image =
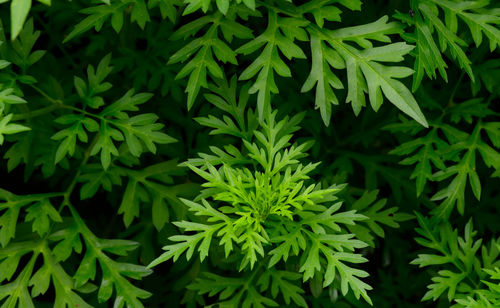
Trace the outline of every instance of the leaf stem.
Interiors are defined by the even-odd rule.
[[[60,106],[56,105],[52,105],[33,111],[28,111],[27,113],[17,114],[12,117],[12,121],[26,120],[29,119],[44,115],[60,108]]]
[[[448,106],[453,106],[454,104],[454,102],[453,101],[459,87],[465,75],[465,71],[463,70],[462,70],[460,75],[451,93],[450,98],[448,104]]]
[[[98,139],[99,135],[100,134],[96,134],[93,139],[89,146],[85,151],[83,159],[78,168],[76,173],[65,192],[64,193],[64,199],[59,210],[60,212],[66,205],[70,205],[70,197],[77,183],[77,181],[80,175],[81,175],[81,171],[83,167],[88,161],[90,157],[90,154]]]
[[[31,89],[32,88],[40,94],[46,99],[50,102],[61,107],[64,105],[63,101],[59,100],[60,99],[55,99],[50,96],[45,92],[34,84],[30,84]]]

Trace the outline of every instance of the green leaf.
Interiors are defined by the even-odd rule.
[[[0,245],[5,248],[9,243],[11,239],[15,237],[18,219],[22,208],[29,205],[31,206],[27,209],[28,215],[26,215],[25,221],[33,221],[32,229],[41,236],[48,232],[50,220],[56,222],[60,222],[61,218],[55,209],[51,205],[49,198],[54,197],[54,194],[24,195],[15,195],[5,190],[0,189]]]
[[[1,59],[0,60],[0,69],[3,69],[9,66],[11,63],[5,60]]]
[[[115,168],[111,167],[105,170],[104,170],[100,164],[87,164],[84,169],[83,167],[82,174],[78,177],[78,181],[84,183],[80,190],[80,199],[83,200],[88,199],[94,196],[98,191],[101,188],[111,193],[113,185],[122,185],[122,179],[123,173]]]
[[[110,126],[106,123],[101,123],[98,138],[89,155],[95,155],[101,153],[100,157],[103,168],[106,169],[110,166],[111,162],[111,155],[118,156],[119,154],[118,150],[115,145],[113,141],[123,141],[124,139],[123,134],[118,130]]]
[[[433,180],[441,181],[454,175],[454,177],[447,187],[437,192],[432,198],[434,200],[444,200],[438,208],[434,209],[434,213],[445,219],[449,216],[456,203],[458,211],[463,216],[465,205],[465,192],[467,179],[477,200],[480,200],[481,194],[481,184],[477,173],[475,169],[476,163],[476,152],[480,153],[487,167],[498,169],[500,165],[496,164],[500,159],[500,153],[499,153],[481,140],[481,131],[483,128],[483,124],[479,122],[475,127],[471,135],[466,134],[461,136],[462,139],[449,147],[442,150],[443,155],[447,159],[453,159],[456,153],[465,152],[455,165],[446,168],[433,174]],[[448,140],[451,143],[453,139]]]
[[[323,62],[322,66],[326,73],[319,70],[319,64],[313,63],[311,74],[315,74],[315,77],[310,77],[303,86],[304,91],[312,88],[315,80],[319,82],[319,77],[327,75],[329,87],[336,88],[341,88],[342,84],[329,69],[330,66],[339,69],[346,68],[348,88],[346,102],[351,104],[356,116],[366,104],[365,93],[367,93],[372,107],[376,112],[380,107],[383,100],[382,94],[399,109],[424,126],[429,126],[414,97],[404,84],[397,80],[411,75],[413,71],[405,67],[381,65],[381,62],[400,62],[404,60],[403,56],[409,53],[415,47],[402,43],[394,43],[374,48],[370,40],[390,42],[388,35],[401,32],[401,26],[395,22],[387,23],[388,17],[384,16],[375,22],[365,25],[335,30],[328,30],[315,27],[311,27],[311,41],[315,42],[316,38],[329,44],[336,52],[329,57],[315,60]],[[326,107],[326,97],[329,96],[329,103],[336,102],[331,88],[325,90],[326,81],[324,80],[319,83],[316,96],[317,100],[316,105],[322,108],[322,115],[325,122],[329,117],[331,107]],[[317,59],[321,42],[316,42],[311,52]],[[346,42],[352,42],[358,44],[363,50],[358,49]],[[324,91],[330,91],[326,95]]]
[[[32,300],[28,287],[29,279],[33,270],[33,267],[36,259],[36,255],[31,257],[28,263],[17,277],[16,279],[9,283],[0,286],[0,300],[6,299],[3,304],[4,307],[20,307],[33,308],[35,307]]]
[[[158,116],[154,114],[141,114],[122,121],[117,122],[120,126],[124,135],[125,140],[132,155],[136,156],[140,156],[143,151],[142,143],[152,154],[156,153],[156,144],[165,144],[177,142],[177,140],[159,131],[163,128],[163,124],[156,123]]]
[[[325,125],[329,125],[332,112],[332,105],[338,105],[339,103],[338,99],[333,90],[334,89],[343,89],[343,85],[339,78],[334,74],[330,68],[330,64],[334,69],[342,69],[346,67],[344,61],[336,51],[330,48],[315,35],[311,33],[311,43],[312,65],[310,74],[301,89],[301,92],[306,92],[311,90],[316,83],[315,107],[320,109],[321,115]]]
[[[356,298],[363,297],[367,302],[371,304],[371,300],[366,292],[373,288],[359,279],[367,277],[368,273],[362,270],[352,268],[345,264],[345,262],[352,263],[362,263],[367,261],[365,258],[358,254],[343,252],[343,245],[347,251],[351,251],[355,248],[365,247],[367,245],[360,241],[354,240],[348,241],[354,236],[349,234],[343,235],[316,235],[312,233],[308,233],[311,243],[310,248],[305,252],[306,257],[298,271],[303,272],[303,280],[305,281],[313,277],[315,272],[321,268],[320,261],[323,257],[327,265],[324,276],[323,287],[330,285],[333,281],[337,271],[341,281],[341,291],[344,296],[350,290],[352,290]],[[341,251],[335,251],[332,247],[336,247]]]
[[[253,53],[258,50],[263,46],[265,46],[264,50],[255,59],[239,76],[239,80],[248,80],[256,76],[258,76],[249,91],[250,94],[258,93],[257,102],[259,119],[263,119],[265,114],[270,114],[270,107],[271,95],[279,92],[274,79],[274,73],[284,77],[292,77],[290,69],[283,61],[279,55],[278,50],[282,52],[289,61],[294,58],[305,59],[306,57],[304,53],[300,47],[294,43],[294,39],[304,40],[308,37],[302,28],[309,22],[292,18],[279,18],[276,12],[270,11],[268,17],[268,22],[267,29],[260,35],[251,41],[240,47],[235,52],[246,55]]]
[[[78,254],[82,252],[83,245],[81,239],[77,224],[73,224],[67,228],[52,234],[50,239],[54,241],[60,240],[55,246],[52,253],[53,253],[56,262],[64,261],[68,259],[74,250]]]
[[[5,104],[22,104],[26,103],[26,100],[14,94],[14,89],[10,88],[8,88],[1,91],[0,92],[0,103]]]
[[[153,225],[160,231],[169,220],[172,212],[178,217],[183,217],[183,204],[179,197],[184,197],[193,196],[200,186],[188,183],[172,185],[173,180],[172,176],[179,176],[185,174],[185,169],[178,167],[176,159],[165,162],[149,166],[139,171],[135,170],[122,168],[108,171],[112,174],[120,172],[121,177],[125,175],[129,178],[120,206],[118,210],[118,214],[124,214],[123,219],[126,226],[130,225],[135,217],[139,217],[141,205],[148,204],[152,204],[152,215]],[[105,189],[111,191],[111,182],[104,182]],[[115,179],[113,184],[121,184],[121,179]],[[83,176],[88,180],[93,181],[89,176]],[[82,193],[87,188],[82,187]],[[92,185],[91,181],[86,185]],[[93,186],[96,191],[98,187]]]
[[[4,141],[4,135],[8,135],[15,134],[26,131],[29,131],[31,128],[18,124],[13,123],[9,123],[14,115],[12,113],[0,118],[0,145],[2,145]]]
[[[213,79],[219,79],[223,78],[223,73],[220,65],[215,59],[223,63],[237,64],[236,53],[228,45],[228,44],[219,38],[219,32],[221,32],[229,43],[233,36],[240,38],[247,39],[252,37],[252,31],[235,21],[240,9],[235,8],[236,11],[231,14],[227,14],[229,18],[224,18],[223,14],[218,12],[203,17],[185,25],[178,29],[170,39],[173,40],[185,39],[189,36],[193,36],[208,26],[208,28],[202,36],[195,38],[171,56],[167,64],[173,64],[186,61],[190,59],[186,65],[177,73],[176,79],[184,78],[189,75],[188,81],[185,92],[188,93],[187,102],[188,109],[191,109],[201,88],[208,88],[207,74]]]
[[[202,277],[198,278],[195,282],[188,286],[190,290],[195,290],[201,294],[205,294],[214,295],[220,292],[218,304],[223,307],[232,307],[240,305],[247,307],[275,307],[279,306],[277,302],[261,294],[257,289],[254,283],[250,283],[253,277],[248,275],[240,278],[236,278],[220,276],[209,272],[204,272]]]
[[[268,269],[261,275],[257,283],[260,287],[261,292],[269,289],[270,287],[273,298],[277,297],[278,293],[281,293],[287,305],[290,305],[292,300],[296,304],[301,307],[307,307],[307,303],[301,294],[305,293],[303,289],[292,282],[298,280],[302,277],[297,273],[286,271],[281,271],[273,269]]]
[[[68,155],[73,156],[75,152],[77,142],[77,138],[80,142],[88,143],[88,137],[87,132],[96,132],[99,128],[99,124],[94,120],[81,115],[70,114],[59,117],[54,122],[64,125],[71,125],[70,127],[60,130],[50,138],[57,141],[62,140],[57,149],[55,157],[55,163],[59,163],[64,158]]]
[[[487,8],[491,1],[474,0],[461,3],[444,0],[421,0],[414,3],[412,16],[398,12],[395,17],[414,27],[414,33],[403,36],[407,41],[416,42],[417,46],[415,66],[416,73],[414,79],[413,88],[414,92],[419,88],[425,72],[432,80],[436,77],[436,68],[447,83],[448,79],[446,71],[448,66],[442,56],[448,49],[452,59],[456,60],[461,68],[467,73],[473,82],[476,78],[471,67],[472,62],[465,51],[470,48],[471,42],[465,40],[459,31],[460,27],[459,20],[469,28],[472,39],[477,48],[483,42],[483,34],[489,41],[490,52],[500,45],[500,30],[497,26],[500,14],[497,10]],[[433,32],[437,33],[437,43],[433,36]],[[444,22],[440,19],[444,14]]]
[[[215,224],[209,225],[184,221],[173,223],[178,227],[183,229],[186,231],[193,231],[198,232],[192,235],[175,235],[168,238],[170,240],[177,243],[163,247],[166,252],[165,252],[148,265],[149,269],[172,258],[175,262],[185,251],[187,260],[191,259],[191,258],[197,245],[200,244],[198,248],[200,255],[200,260],[203,261],[208,255],[211,240],[214,234],[222,228],[226,230],[218,233],[219,234],[225,233],[233,231],[230,229],[223,228],[227,224],[229,224],[229,218],[225,215],[213,209],[207,201],[203,200],[203,204],[199,204],[183,199],[182,200],[190,210],[197,213],[196,215],[212,216],[211,221],[222,221]],[[227,234],[229,241],[227,245],[233,245],[230,238],[234,238],[234,234]]]
[[[375,248],[374,238],[373,234],[379,237],[385,237],[385,232],[381,225],[385,225],[394,228],[399,228],[401,222],[409,220],[413,218],[413,216],[405,213],[398,212],[398,207],[385,208],[388,199],[377,200],[378,190],[372,191],[365,191],[362,196],[349,206],[348,208],[353,210],[367,218],[358,223],[346,226],[350,232],[355,233],[357,238]]]
[[[437,133],[437,129],[433,128],[425,137],[418,138],[400,145],[390,152],[391,154],[402,155],[407,155],[413,153],[412,155],[407,157],[399,163],[405,165],[417,164],[410,178],[412,179],[416,179],[416,186],[417,196],[421,195],[426,185],[427,181],[433,178],[432,168],[431,163],[441,170],[446,168],[442,158],[440,156],[438,151],[449,145],[447,143],[439,138]]]
[[[72,214],[75,220],[78,232],[81,234],[87,250],[83,260],[75,274],[75,285],[82,286],[90,279],[94,278],[96,271],[96,264],[99,264],[102,271],[102,281],[98,293],[98,301],[103,302],[109,300],[114,288],[117,294],[115,301],[115,305],[125,305],[136,307],[144,307],[140,300],[150,297],[152,294],[135,286],[128,279],[139,280],[151,273],[151,271],[142,266],[128,263],[124,263],[116,261],[110,258],[105,252],[110,250],[114,253],[122,254],[133,248],[130,241],[108,241],[97,238],[88,228],[72,207],[71,210]]]
[[[42,238],[49,230],[50,226],[50,221],[58,222],[62,222],[62,218],[52,205],[49,199],[42,199],[40,202],[33,205],[26,209],[27,213],[25,221],[33,221],[32,228],[33,232],[37,232]]]
[[[124,11],[129,3],[123,2],[115,2],[110,5],[101,5],[84,9],[81,12],[89,16],[84,19],[76,25],[72,31],[65,37],[63,43],[65,43],[80,35],[94,27],[96,31],[99,31],[102,27],[105,21],[107,21],[110,16],[116,14],[123,14],[123,10]]]
[[[456,230],[453,230],[449,222],[438,224],[434,218],[428,219],[417,213],[417,217],[420,227],[416,230],[422,237],[415,239],[419,244],[432,250],[433,254],[420,254],[411,263],[420,267],[435,266],[442,268],[446,265],[451,269],[441,270],[432,278],[433,283],[428,286],[429,290],[421,300],[437,300],[443,293],[447,291],[447,296],[449,301],[463,296],[456,293],[466,293],[473,288],[475,283],[474,272],[475,268],[480,269],[481,260],[475,255],[481,246],[481,240],[473,240],[476,233],[473,229],[471,220],[465,227],[464,237],[459,237]],[[483,250],[483,261],[486,252],[487,251]]]
[[[14,40],[18,36],[21,31],[24,24],[27,18],[32,2],[31,0],[11,0],[11,39]]]
[[[150,18],[146,4],[144,0],[138,0],[134,2],[134,4],[131,16],[131,21],[134,22],[134,21],[139,25],[141,29],[144,29],[146,22],[150,22]]]

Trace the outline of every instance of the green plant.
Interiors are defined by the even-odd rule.
[[[62,1],[0,0],[0,153],[2,157],[0,191],[0,304],[4,307],[156,307],[172,306],[255,307],[489,307],[500,307],[500,244],[499,229],[500,139],[499,79],[500,5],[494,0],[424,0],[371,2],[358,0],[267,1],[249,0],[148,0]]]

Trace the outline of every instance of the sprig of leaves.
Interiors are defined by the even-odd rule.
[[[371,287],[359,279],[369,275],[364,271],[353,268],[347,264],[367,262],[365,258],[353,251],[367,245],[356,239],[341,226],[352,225],[366,217],[353,211],[340,212],[341,202],[331,205],[323,204],[336,200],[334,194],[343,187],[335,186],[324,189],[318,184],[305,184],[317,164],[302,165],[299,159],[305,156],[310,143],[290,145],[293,132],[297,130],[301,115],[276,121],[276,112],[273,112],[260,126],[249,140],[243,140],[244,152],[232,146],[229,153],[219,148],[211,148],[216,157],[241,157],[247,159],[227,165],[223,160],[217,160],[208,155],[200,155],[201,159],[188,160],[185,164],[205,180],[197,202],[182,200],[194,215],[191,221],[185,220],[173,223],[187,233],[180,235],[175,235],[168,238],[174,243],[164,247],[165,252],[149,265],[155,266],[170,259],[176,260],[185,253],[188,260],[197,252],[202,262],[217,247],[223,247],[225,259],[236,258],[241,271],[257,274],[262,263],[272,269],[293,256],[301,256],[299,272],[305,281],[312,279],[317,272],[324,274],[323,287],[330,286],[338,272],[341,281],[340,288],[343,295],[351,289],[356,298],[362,297],[371,304],[367,292]],[[229,282],[221,278],[219,288],[209,284],[201,290],[198,283],[193,288],[198,289],[203,293],[207,292],[206,288],[212,289],[211,294],[222,292]],[[215,126],[214,133],[245,136],[245,132],[234,133],[239,127],[234,125],[227,131]],[[244,291],[234,294],[227,290],[221,300],[231,297],[230,303],[240,301]],[[231,109],[236,119],[243,114],[238,105],[233,105],[236,109]],[[213,102],[225,109],[229,104],[213,97]],[[274,305],[272,301],[262,297],[261,304]],[[284,290],[291,288],[283,281],[279,289]],[[215,120],[202,120],[212,127]],[[248,288],[249,296],[253,291]],[[214,248],[213,241],[218,243]],[[262,295],[251,295],[258,298]]]
[[[65,195],[60,193],[18,196],[4,190],[0,190],[1,203],[0,230],[0,282],[8,281],[0,286],[0,300],[5,299],[3,304],[12,307],[35,307],[33,299],[46,293],[52,284],[55,292],[54,304],[62,306],[73,305],[84,307],[92,307],[78,294],[98,291],[98,301],[103,302],[109,300],[115,289],[116,295],[115,306],[120,307],[143,307],[140,300],[149,297],[150,293],[134,286],[127,278],[139,279],[151,273],[145,267],[116,261],[109,257],[109,253],[125,257],[130,250],[137,248],[137,243],[129,241],[100,239],[93,234],[72,206],[68,205],[71,211],[71,217],[62,217],[52,204],[54,199]],[[85,246],[85,254],[75,269],[74,277],[62,265],[74,252],[80,254]],[[18,218],[24,216],[24,221],[31,224],[31,230],[24,230],[22,235],[15,235],[18,230]],[[101,286],[97,287],[92,283],[96,278],[96,263],[102,270]],[[14,238],[28,237],[32,239],[20,241],[10,241]],[[27,264],[20,260],[29,256]],[[43,261],[41,267],[37,262],[41,257]],[[64,201],[61,206],[68,204]]]
[[[95,95],[108,90],[112,85],[108,82],[103,82],[112,69],[109,65],[111,55],[107,55],[99,64],[96,70],[90,65],[87,71],[88,75],[88,85],[80,78],[75,78],[75,87],[83,103],[84,108],[79,108],[62,104],[61,108],[72,110],[77,113],[64,114],[56,119],[56,123],[67,126],[52,136],[52,140],[61,140],[55,156],[56,163],[60,162],[65,156],[74,156],[77,140],[85,143],[89,142],[88,133],[97,133],[97,138],[90,151],[90,155],[100,154],[102,166],[106,170],[111,162],[111,157],[119,155],[115,142],[125,141],[131,154],[138,157],[146,150],[152,153],[156,153],[156,144],[168,144],[177,140],[161,132],[164,124],[156,123],[158,116],[152,113],[144,113],[130,117],[129,112],[139,111],[138,105],[145,103],[153,96],[148,93],[141,93],[135,94],[132,88],[120,98],[97,113],[87,112],[84,107],[97,109],[106,104],[101,96]]]
[[[481,193],[481,182],[476,168],[477,162],[476,155],[480,155],[485,165],[496,171],[490,176],[498,176],[500,164],[500,157],[498,137],[499,133],[499,123],[476,121],[471,133],[465,132],[453,126],[442,123],[439,119],[431,124],[431,129],[423,136],[401,144],[391,152],[395,155],[410,155],[399,163],[407,165],[416,165],[411,177],[416,179],[417,195],[422,193],[428,180],[441,182],[453,176],[453,178],[446,187],[435,193],[431,200],[444,201],[432,212],[443,219],[448,218],[456,204],[459,213],[463,215],[465,208],[465,193],[468,182],[476,199],[480,201]],[[481,108],[468,109],[472,105],[477,106],[481,99],[476,99],[459,104],[446,111],[450,115],[450,119],[458,123],[463,121],[470,122],[474,119],[481,119],[495,113],[485,105]],[[422,130],[416,126],[403,124],[388,125],[387,129],[394,131],[409,131],[413,134],[417,134]],[[444,141],[440,135],[446,136]],[[488,137],[483,139],[483,135]]]
[[[412,10],[412,15],[399,13],[395,16],[415,29],[413,33],[405,33],[403,38],[412,43],[416,43],[417,48],[414,54],[416,58],[414,67],[416,72],[413,84],[414,91],[419,87],[425,74],[433,80],[436,76],[436,69],[444,80],[449,80],[446,71],[448,66],[442,55],[448,50],[452,59],[458,62],[459,67],[466,72],[474,83],[475,78],[472,68],[472,59],[468,56],[466,51],[471,48],[471,41],[459,36],[459,20],[468,27],[474,44],[479,47],[483,41],[483,35],[489,42],[490,51],[494,51],[500,44],[500,30],[497,25],[500,17],[498,10],[490,9],[490,1],[480,1],[476,0],[464,2],[441,0],[417,0],[411,2]],[[440,10],[444,16],[444,22],[440,17]]]
[[[493,276],[500,263],[499,239],[491,242],[490,248],[481,245],[483,240],[475,240],[474,236],[478,233],[473,228],[472,221],[468,222],[465,228],[463,237],[458,236],[457,230],[452,229],[450,223],[438,223],[433,218],[429,219],[417,214],[420,227],[416,231],[421,237],[415,239],[419,244],[431,250],[431,254],[420,254],[411,263],[421,267],[434,266],[447,267],[438,271],[436,276],[432,278],[433,283],[428,286],[429,290],[424,296],[422,300],[437,300],[441,295],[446,294],[449,302],[456,301],[459,307],[475,307],[476,299],[488,305],[484,307],[493,307],[489,300],[495,301],[494,296],[483,296],[491,286],[495,295],[495,285],[488,280],[488,274]],[[481,259],[478,255],[481,247]]]
[[[338,104],[338,101],[332,90],[343,88],[342,83],[330,68],[347,70],[347,81],[348,89],[346,102],[351,103],[356,116],[366,104],[365,93],[369,96],[370,103],[375,112],[379,109],[383,101],[382,92],[392,104],[424,126],[428,125],[426,120],[413,96],[403,83],[397,80],[411,75],[413,71],[405,67],[397,66],[386,66],[380,63],[389,62],[400,62],[404,60],[403,56],[409,53],[414,47],[400,42],[374,48],[372,41],[387,42],[391,41],[388,35],[401,32],[402,28],[400,24],[393,22],[387,22],[389,17],[385,16],[377,21],[366,25],[330,30],[313,27],[310,32],[311,38],[311,52],[313,56],[313,64],[311,72],[302,89],[303,92],[310,90],[317,83],[316,104],[321,110],[323,120],[328,124],[331,113],[331,104]],[[347,42],[356,43],[362,50],[357,49]]]

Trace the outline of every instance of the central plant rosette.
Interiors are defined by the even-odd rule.
[[[240,150],[233,144],[221,148],[211,147],[212,154],[200,154],[200,158],[190,159],[184,164],[204,179],[203,189],[194,201],[182,200],[200,222],[182,221],[173,223],[186,232],[182,235],[178,235],[168,238],[174,243],[164,247],[165,252],[149,266],[154,266],[171,258],[175,260],[184,252],[189,260],[197,250],[202,261],[208,256],[210,250],[223,249],[227,260],[238,260],[240,271],[257,272],[261,267],[281,269],[293,258],[304,282],[319,274],[324,287],[329,286],[335,279],[339,279],[342,294],[352,290],[357,298],[362,297],[370,301],[366,291],[372,288],[360,279],[368,276],[368,272],[350,267],[349,263],[360,263],[368,261],[354,250],[366,247],[366,243],[357,239],[346,227],[367,218],[353,210],[340,212],[341,203],[335,195],[346,185],[336,185],[324,188],[310,180],[310,174],[319,163],[302,164],[300,160],[307,156],[306,151],[312,146],[312,142],[291,144],[293,133],[299,129],[298,124],[302,118],[301,114],[276,121],[277,112],[270,112],[268,117],[260,121],[250,130],[252,124],[248,122],[248,131],[242,120],[243,126],[235,133],[246,136]]]

